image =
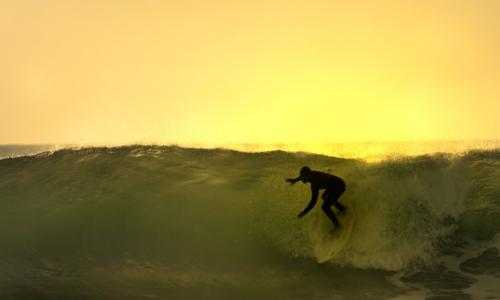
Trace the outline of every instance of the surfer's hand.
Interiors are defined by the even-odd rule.
[[[289,178],[285,180],[287,181],[285,182],[289,182],[290,184],[291,185],[292,185],[297,182],[295,181],[297,180],[290,178]]]
[[[297,217],[298,218],[300,218],[298,219],[302,218],[306,213],[303,211],[299,213]]]

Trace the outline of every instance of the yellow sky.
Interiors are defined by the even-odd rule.
[[[111,143],[156,142],[164,143],[319,142],[386,140],[500,138],[500,0],[403,1],[237,1],[142,1],[0,0],[0,143]]]

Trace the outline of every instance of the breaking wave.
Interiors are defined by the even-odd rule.
[[[125,260],[154,262],[173,268],[189,267],[200,272],[204,270],[231,272],[235,270],[261,270],[270,265],[287,265],[299,260],[314,260],[313,244],[310,239],[313,218],[325,218],[318,206],[302,220],[295,217],[307,204],[310,196],[309,187],[300,183],[290,187],[283,179],[296,175],[301,166],[308,165],[313,169],[333,173],[345,179],[348,189],[341,199],[352,207],[357,215],[350,239],[340,254],[330,260],[330,264],[363,269],[371,268],[394,271],[437,264],[443,254],[458,251],[473,241],[492,240],[500,231],[500,151],[474,151],[458,155],[437,154],[414,157],[399,157],[373,163],[304,153],[292,153],[281,151],[249,153],[220,149],[195,149],[170,146],[126,146],[128,147],[67,149],[49,153],[0,160],[0,253],[2,257],[85,260]]]

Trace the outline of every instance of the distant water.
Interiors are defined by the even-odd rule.
[[[24,156],[38,151],[0,147],[5,158],[0,161],[0,299],[315,299],[500,299],[500,150],[492,144],[475,147],[443,150],[429,150],[416,156],[409,154],[374,155],[369,159],[360,151],[351,158],[282,151],[257,153],[217,149],[199,149],[170,146],[134,146],[69,149],[37,148],[45,153]],[[311,238],[315,218],[325,218],[318,206],[301,221],[295,217],[309,201],[309,187],[300,183],[290,187],[283,178],[295,176],[302,165],[344,177],[348,188],[342,199],[355,210],[356,218],[351,237],[340,254],[324,264],[317,263]]]
[[[54,151],[58,149],[64,148],[64,146],[55,145],[47,144],[39,144],[37,145],[0,145],[0,159],[5,158],[12,157],[16,157],[37,154],[43,152],[50,151]]]

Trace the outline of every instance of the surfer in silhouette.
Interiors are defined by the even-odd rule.
[[[286,181],[292,185],[299,181],[306,183],[311,183],[312,198],[307,206],[303,211],[299,213],[297,217],[301,218],[305,215],[315,206],[318,197],[319,191],[323,189],[325,190],[322,195],[323,202],[322,209],[332,222],[337,229],[340,225],[331,207],[334,206],[342,213],[346,209],[339,201],[340,196],[344,193],[346,186],[344,180],[337,176],[317,171],[313,171],[308,167],[306,166],[301,169],[298,177],[286,179]]]

